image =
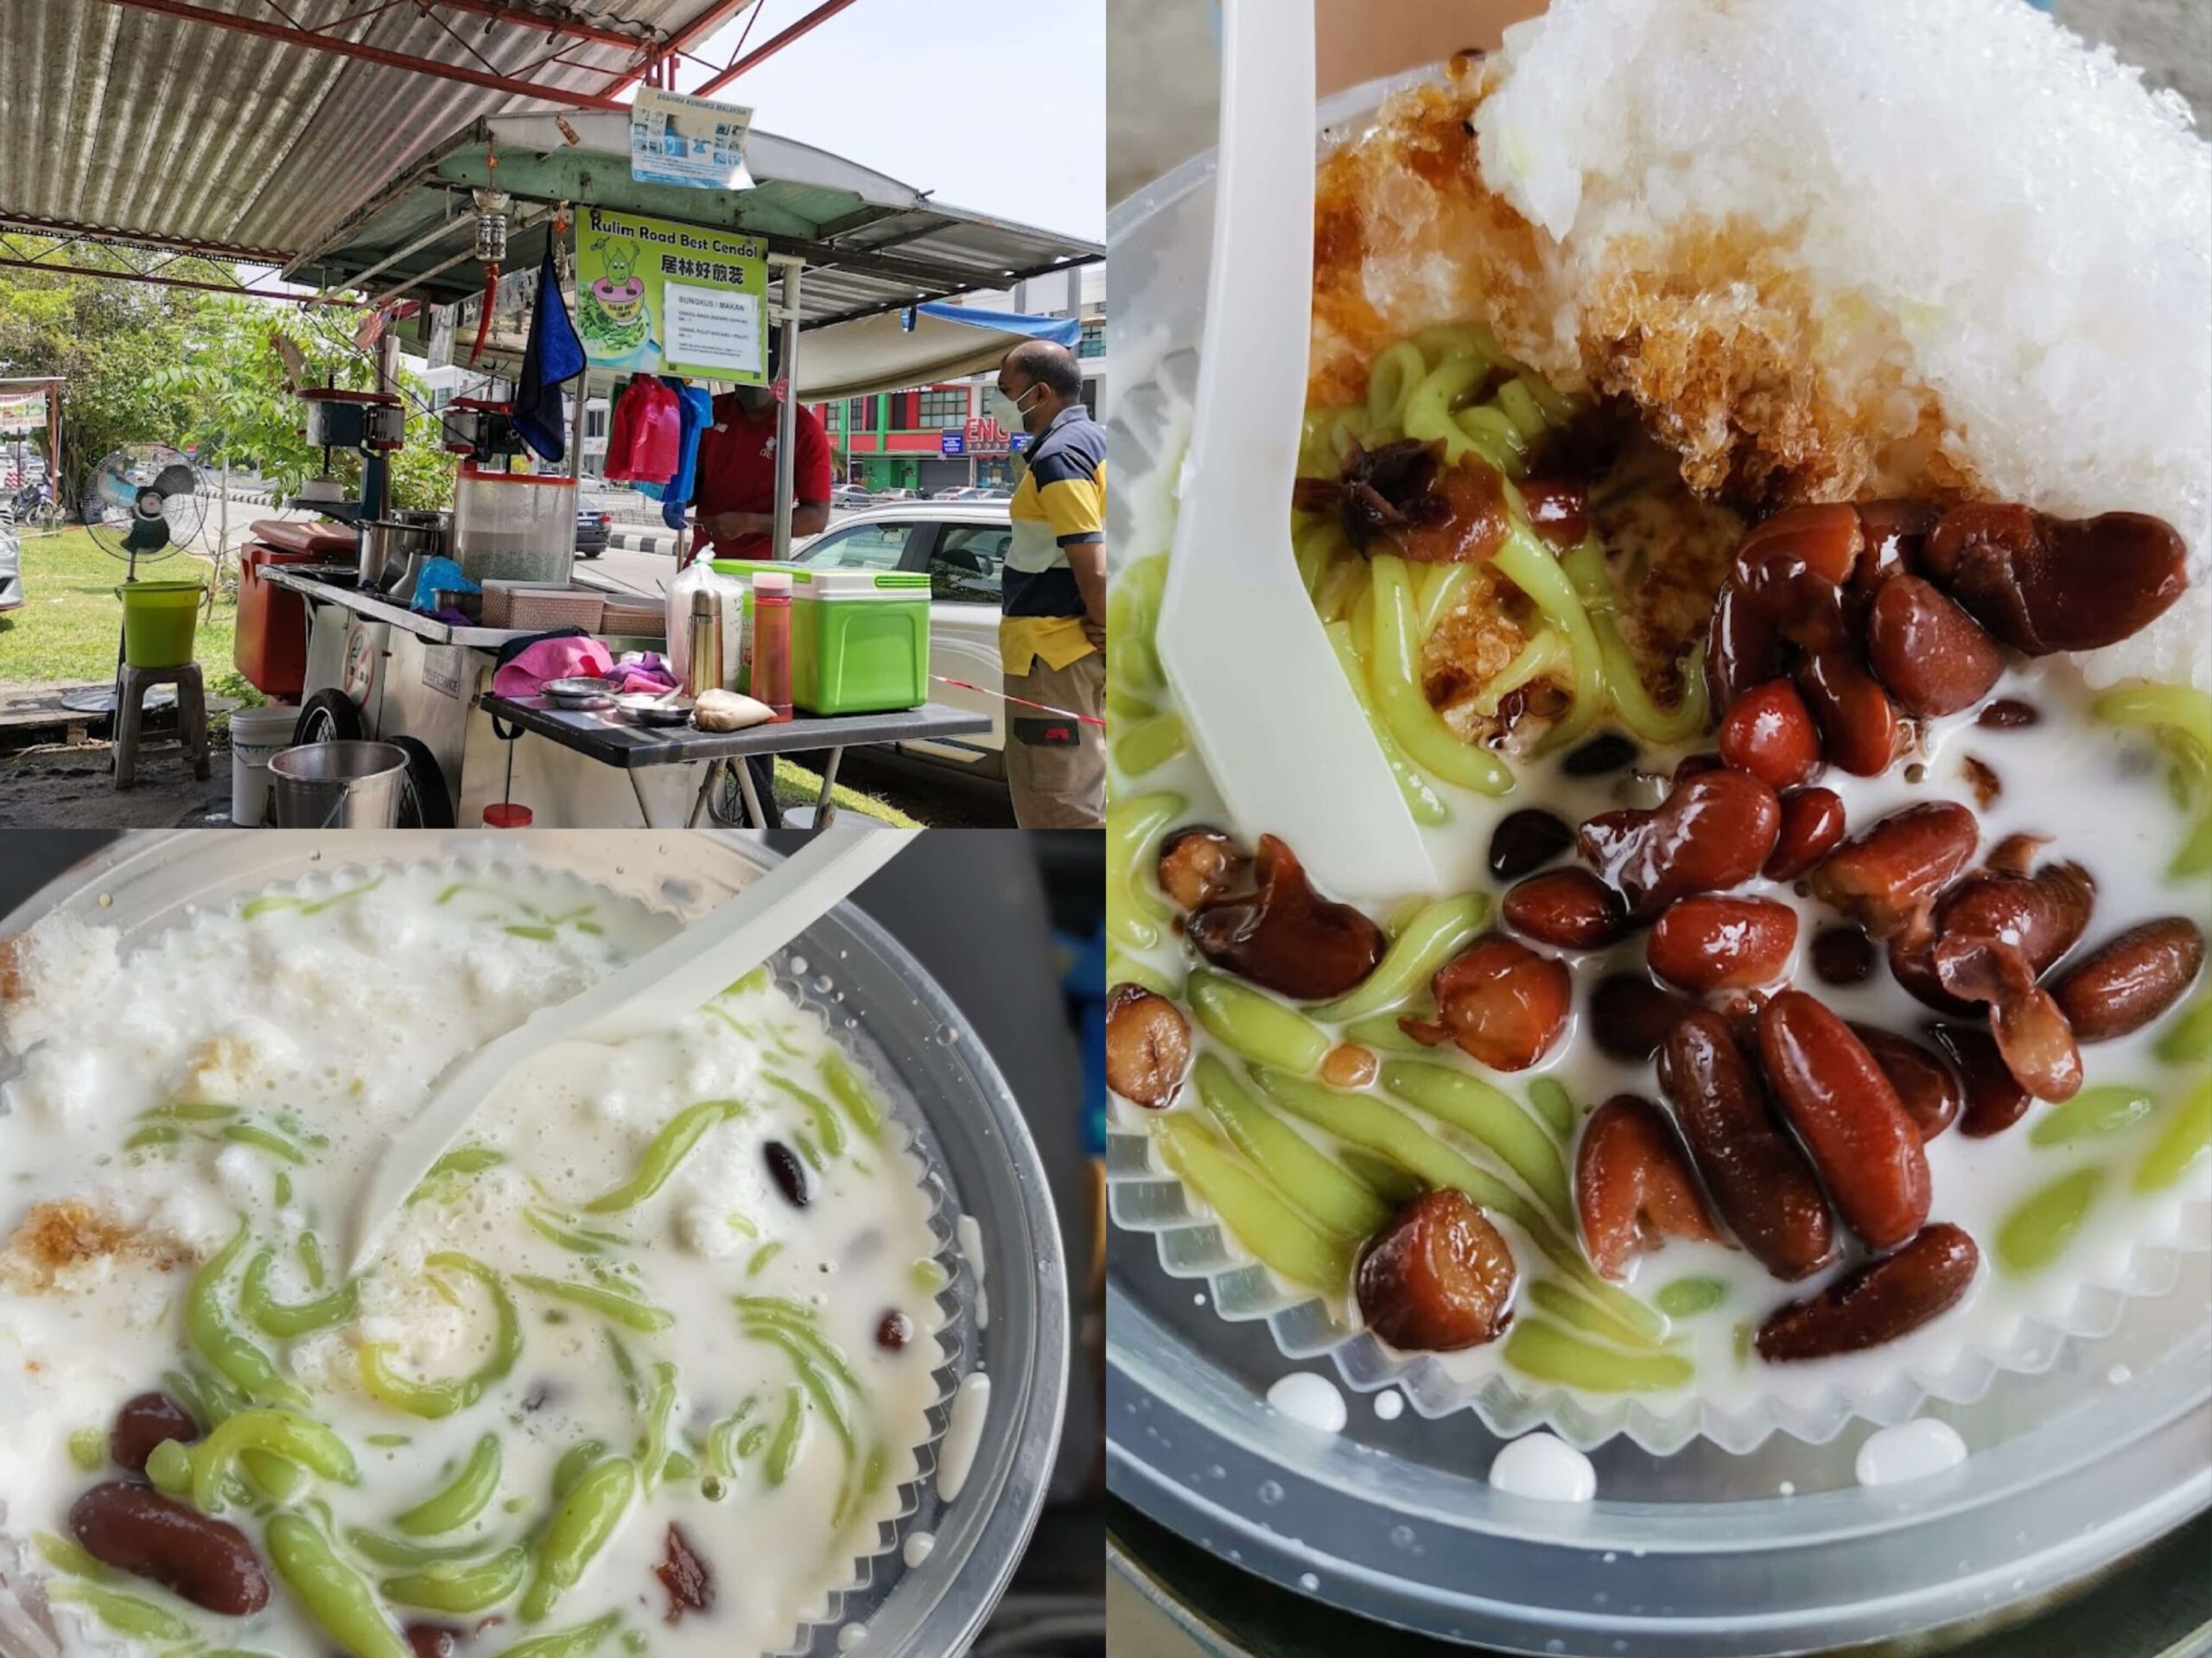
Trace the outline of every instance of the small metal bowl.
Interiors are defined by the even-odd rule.
[[[615,696],[603,680],[586,677],[571,677],[546,682],[540,689],[546,700],[557,708],[573,710],[599,709],[613,706]]]
[[[616,696],[614,705],[625,716],[640,726],[658,727],[682,726],[689,723],[695,706],[693,699],[688,696],[667,698],[640,693],[632,693]]]

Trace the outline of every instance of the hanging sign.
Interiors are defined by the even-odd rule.
[[[754,187],[743,156],[753,111],[652,87],[639,88],[632,108],[631,133],[632,175],[635,181],[719,190],[749,190]]]
[[[766,384],[767,249],[760,238],[590,207],[577,224],[575,324],[592,365],[657,372],[728,383]]]

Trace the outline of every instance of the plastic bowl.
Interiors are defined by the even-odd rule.
[[[1484,1478],[1501,1440],[1471,1411],[1382,1421],[1357,1393],[1346,1432],[1331,1436],[1293,1424],[1264,1403],[1273,1380],[1324,1361],[1293,1361],[1268,1319],[1227,1320],[1205,1290],[1202,1261],[1164,1265],[1151,1234],[1119,1229],[1112,1238],[1107,1383],[1109,1487],[1158,1522],[1283,1587],[1402,1628],[1516,1652],[1677,1658],[1796,1654],[2024,1615],[2212,1504],[2211,1264],[2202,1252],[2182,1255],[2171,1289],[2062,1344],[2041,1374],[2008,1376],[1976,1401],[1926,1407],[1956,1427],[1973,1454],[1958,1468],[1910,1484],[1860,1487],[1853,1463],[1872,1425],[1854,1422],[1824,1445],[1777,1433],[1742,1456],[1700,1439],[1662,1457],[1618,1439],[1593,1452],[1601,1499],[1586,1505],[1533,1502],[1496,1492]],[[1187,400],[1200,334],[1211,220],[1213,157],[1199,156],[1122,204],[1109,217],[1110,324],[1125,368],[1109,445],[1117,479],[1109,542],[1118,561],[1151,553],[1182,457],[1163,384]],[[1321,106],[1325,146],[1361,130],[1386,92],[1440,73],[1428,70],[1348,91]]]
[[[986,1330],[975,1329],[975,1279],[964,1267],[951,1290],[964,1312],[955,1371],[987,1370],[994,1381],[982,1443],[957,1502],[943,1503],[936,1492],[933,1457],[898,1531],[930,1530],[937,1543],[918,1566],[906,1566],[895,1542],[874,1558],[873,1573],[798,1649],[811,1658],[832,1658],[840,1622],[867,1624],[867,1651],[879,1658],[940,1658],[969,1645],[1004,1591],[1042,1508],[1059,1435],[1068,1382],[1069,1337],[1065,1267],[1047,1178],[1011,1092],[959,1011],[907,951],[849,903],[813,924],[778,959],[778,980],[870,1064],[956,1210],[978,1220],[991,1315]],[[56,880],[0,921],[2,937],[58,911],[123,931],[125,946],[188,918],[195,905],[214,905],[327,867],[429,861],[458,852],[492,863],[517,855],[512,838],[475,830],[334,834],[150,832],[126,836]],[[690,918],[715,906],[778,861],[776,854],[739,835],[538,831],[528,843],[531,865],[569,873],[665,913]],[[0,1658],[46,1658],[50,1648],[24,1642],[13,1601],[0,1583]]]

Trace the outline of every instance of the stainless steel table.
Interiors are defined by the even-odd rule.
[[[645,795],[638,786],[638,773],[645,767],[709,761],[683,826],[696,827],[720,777],[734,771],[751,825],[763,823],[761,804],[744,759],[752,756],[827,750],[816,822],[825,824],[833,817],[832,791],[845,747],[974,734],[989,729],[989,718],[931,702],[912,710],[830,717],[798,716],[787,722],[760,726],[733,733],[708,733],[687,727],[643,727],[611,711],[564,709],[550,706],[542,696],[512,698],[488,692],[478,698],[478,706],[493,717],[495,731],[505,726],[531,732],[628,775],[648,826],[655,826]]]

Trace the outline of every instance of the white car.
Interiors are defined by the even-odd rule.
[[[1011,532],[1008,508],[1004,501],[912,501],[876,505],[845,517],[794,550],[793,561],[818,567],[926,573],[931,579],[930,700],[990,717],[991,729],[963,737],[899,744],[901,752],[980,777],[1002,779],[1006,715],[998,639],[1001,571]],[[982,688],[974,692],[941,683],[949,678]]]

